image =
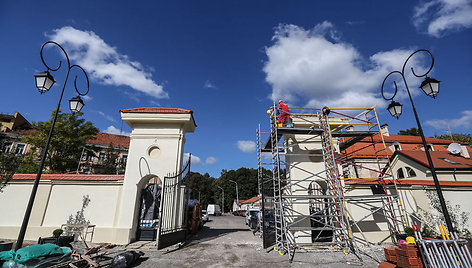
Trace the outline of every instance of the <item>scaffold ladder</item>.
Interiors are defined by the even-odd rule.
[[[274,191],[274,207],[275,229],[275,244],[274,249],[280,253],[283,254],[290,250],[287,246],[285,232],[285,221],[283,207],[283,203],[281,185],[281,179],[280,152],[285,149],[279,145],[279,138],[277,128],[277,116],[275,104],[274,105],[271,112],[270,122],[271,120],[271,130],[270,137],[272,153],[272,172]]]
[[[322,148],[326,174],[327,190],[329,194],[333,196],[331,202],[334,203],[330,212],[334,216],[329,219],[333,221],[330,226],[334,226],[333,231],[333,242],[342,247],[345,252],[349,252],[351,251],[357,255],[357,250],[346,210],[342,182],[340,179],[338,167],[337,163],[335,159],[336,153],[332,140],[331,131],[328,117],[330,110],[325,107],[319,115],[320,126],[323,130],[321,137]]]

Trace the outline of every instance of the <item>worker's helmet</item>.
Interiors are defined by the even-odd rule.
[[[284,102],[283,101],[283,100],[279,99],[278,103]]]

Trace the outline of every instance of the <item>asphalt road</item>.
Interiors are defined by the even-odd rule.
[[[287,267],[351,267],[355,266],[372,267],[378,267],[378,263],[366,258],[363,263],[359,262],[355,256],[351,255],[345,255],[341,252],[328,251],[318,252],[297,252],[294,259],[293,263],[289,263],[287,255],[283,256],[274,251],[262,248],[262,243],[259,237],[253,235],[251,230],[245,225],[244,217],[228,215],[210,217],[210,221],[206,223],[202,229],[180,248],[174,246],[158,251],[154,248],[142,247],[138,249],[145,252],[147,259],[141,262],[139,267],[190,267],[194,268],[205,267],[262,267],[266,268]]]

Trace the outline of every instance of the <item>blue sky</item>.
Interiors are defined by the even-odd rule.
[[[472,77],[472,4],[470,0],[435,0],[429,1],[264,1],[29,1],[0,1],[0,59],[0,78],[1,84],[0,113],[21,112],[30,122],[47,120],[58,99],[60,88],[56,85],[48,94],[40,95],[35,88],[33,75],[45,69],[40,60],[39,49],[44,42],[53,39],[63,44],[72,60],[87,70],[91,84],[84,111],[86,119],[91,121],[102,131],[116,133],[120,131],[129,132],[130,128],[120,120],[119,109],[142,107],[175,107],[193,110],[198,127],[194,133],[188,134],[185,150],[199,158],[194,161],[193,170],[219,177],[220,170],[257,166],[255,150],[255,131],[259,123],[268,130],[268,118],[265,112],[275,99],[284,98],[292,107],[353,107],[377,105],[381,123],[388,123],[392,132],[417,126],[403,89],[397,100],[404,104],[404,112],[400,120],[393,119],[385,110],[386,103],[379,94],[383,78],[392,70],[400,70],[407,56],[418,48],[430,49],[436,58],[431,76],[442,81],[440,94],[434,101],[416,89],[420,81],[408,76],[410,88],[414,89],[414,99],[427,135],[444,134],[448,124],[453,132],[471,133],[472,125]],[[51,49],[45,53],[53,66],[60,57],[59,53]],[[429,59],[421,56],[413,60],[418,69],[429,64]],[[68,99],[74,96],[74,88],[70,83],[65,94],[64,110]],[[58,84],[62,84],[65,73],[60,71],[54,74]]]

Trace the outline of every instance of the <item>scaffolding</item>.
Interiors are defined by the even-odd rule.
[[[365,249],[369,249],[371,244],[367,238],[364,230],[366,225],[381,224],[394,243],[397,235],[406,225],[405,211],[398,193],[396,182],[388,165],[384,168],[384,162],[389,160],[387,148],[382,135],[375,108],[333,109],[326,108],[321,109],[291,108],[289,114],[295,127],[285,127],[278,122],[279,109],[275,105],[267,111],[270,117],[270,132],[261,132],[260,125],[257,131],[258,166],[259,191],[261,198],[264,249],[271,245],[281,254],[287,254],[291,262],[297,249],[310,248],[335,249],[354,254],[361,260]],[[374,165],[367,166],[351,161],[351,156],[363,150],[375,151]],[[371,192],[355,195],[348,191],[354,183],[367,181],[371,184]],[[267,178],[262,167],[271,165],[272,178]],[[347,172],[353,167],[358,170],[368,170],[360,175]],[[368,144],[354,150],[352,146],[362,140]],[[264,163],[264,153],[270,155],[271,163]],[[267,135],[267,142],[262,143],[263,135]],[[380,141],[373,140],[375,135],[380,136]],[[380,260],[372,250],[373,257]]]

